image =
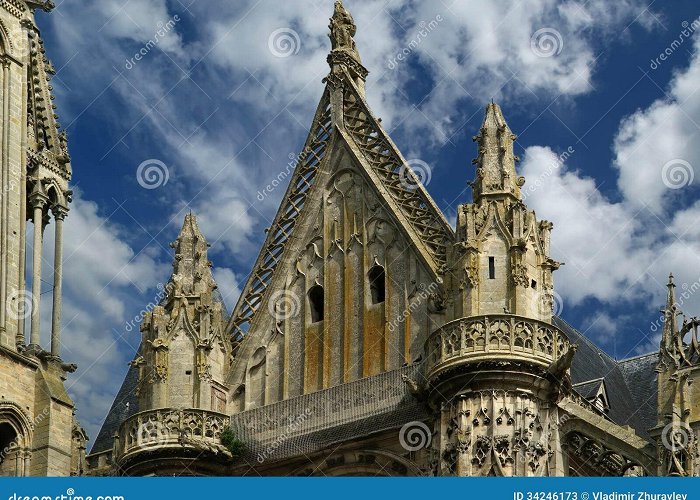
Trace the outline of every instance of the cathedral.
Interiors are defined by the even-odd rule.
[[[0,300],[0,475],[172,476],[177,475],[263,476],[699,476],[700,386],[691,383],[700,366],[699,320],[685,318],[676,303],[673,277],[669,278],[660,350],[617,362],[553,312],[555,271],[562,265],[550,256],[551,224],[526,207],[521,191],[527,180],[517,174],[513,134],[498,104],[486,104],[482,126],[473,138],[476,145],[471,202],[460,205],[453,229],[371,110],[365,96],[366,70],[354,42],[356,25],[341,1],[336,1],[330,22],[329,72],[307,138],[279,208],[232,313],[226,309],[212,274],[207,242],[193,213],[187,214],[173,248],[173,271],[160,303],[148,312],[140,327],[142,340],[98,435],[87,441],[63,382],[77,367],[60,357],[62,224],[69,212],[71,168],[66,139],[54,113],[50,81],[53,72],[33,17],[37,9],[52,10],[52,1],[0,0],[1,107]],[[55,224],[53,284],[50,294],[42,294],[41,272],[44,229]],[[38,310],[46,296],[52,297],[51,325],[42,324]],[[42,347],[42,331],[51,342]]]

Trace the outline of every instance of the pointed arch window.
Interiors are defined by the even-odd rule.
[[[309,290],[308,294],[309,306],[310,306],[311,322],[316,323],[324,320],[324,291],[322,285],[315,285]]]
[[[386,292],[385,285],[385,271],[383,266],[379,265],[375,265],[369,270],[368,275],[371,300],[372,305],[382,303],[385,301]]]

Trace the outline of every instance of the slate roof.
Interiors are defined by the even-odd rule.
[[[655,363],[634,363],[623,368],[626,362],[617,362],[594,344],[591,340],[560,318],[554,317],[553,322],[567,337],[572,344],[577,344],[578,348],[571,367],[572,384],[578,384],[601,378],[604,379],[610,407],[608,414],[611,420],[619,425],[629,425],[642,437],[649,440],[648,430],[655,425],[656,415],[656,393],[654,388],[654,397],[650,399],[633,379],[637,378],[649,381],[649,377],[655,377]],[[640,407],[645,404],[645,408]]]
[[[573,388],[582,396],[589,401],[597,396],[599,390],[602,383],[604,383],[604,378],[599,378],[590,381],[579,383],[573,384]]]
[[[120,389],[105,419],[91,450],[90,454],[98,453],[112,449],[114,442],[113,436],[117,432],[120,425],[125,419],[138,412],[138,398],[136,394],[136,390],[138,379],[138,367],[130,366]]]
[[[657,396],[658,392],[656,367],[658,362],[658,352],[652,353],[623,360],[619,362],[620,367],[637,409],[638,418],[645,429],[649,429],[653,427],[657,424]]]

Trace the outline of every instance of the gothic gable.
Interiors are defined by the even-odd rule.
[[[256,314],[232,364],[228,385],[235,389],[235,406],[242,410],[307,393],[398,368],[420,357],[425,336],[442,316],[430,314],[430,294],[437,291],[437,277],[418,250],[410,232],[384,198],[363,163],[341,135],[337,134],[331,141],[332,145],[318,172],[295,223],[294,237],[285,244],[284,257],[277,265],[269,285],[270,293],[262,297]]]

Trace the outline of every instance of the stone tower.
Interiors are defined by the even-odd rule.
[[[700,322],[696,317],[688,318],[683,315],[676,300],[673,275],[669,275],[667,302],[663,310],[664,320],[658,365],[658,387],[657,426],[650,432],[657,442],[659,475],[684,476],[700,476],[700,450],[698,446],[698,430],[700,426],[700,387],[694,381],[700,373],[700,338],[697,333]],[[683,316],[683,323],[679,329],[677,316]]]
[[[2,189],[0,193],[0,369],[3,375],[0,397],[0,449],[9,450],[0,457],[0,475],[66,475],[81,472],[83,462],[84,434],[73,420],[73,405],[64,388],[66,373],[75,370],[75,366],[63,363],[60,356],[61,340],[62,227],[72,195],[67,186],[72,173],[66,145],[66,135],[58,125],[50,82],[54,70],[45,53],[42,39],[34,19],[34,9],[52,10],[53,4],[47,1],[4,1],[0,7],[1,115],[0,165]],[[42,267],[45,263],[43,235],[47,224],[54,224],[55,230],[52,289],[42,294]],[[50,325],[42,325],[40,319],[40,301],[52,296],[52,320]],[[46,351],[42,345],[42,334],[50,332],[50,346]],[[27,236],[32,238],[32,256],[27,255]],[[32,260],[32,277],[26,276],[28,257]]]
[[[219,436],[223,428],[227,409],[227,387],[225,383],[225,370],[230,354],[230,344],[224,341],[222,317],[225,313],[211,270],[211,263],[208,259],[208,244],[198,226],[194,215],[187,214],[179,237],[170,245],[175,251],[172,275],[164,290],[164,296],[159,304],[149,309],[141,325],[142,339],[139,353],[131,365],[139,371],[136,392],[138,399],[138,412],[126,423],[124,440],[117,440],[116,445],[127,452],[118,465],[131,474],[147,474],[152,463],[144,460],[144,455],[152,457],[154,440],[159,446],[159,473],[163,473],[172,461],[176,471],[180,468],[180,461],[198,457],[197,462],[205,463],[204,456],[214,465],[218,462],[205,453],[212,445],[205,442]],[[192,462],[189,466],[193,471],[211,472],[211,467],[203,468]]]
[[[486,108],[483,124],[477,137],[476,179],[472,182],[473,203],[460,206],[458,212],[456,242],[450,251],[445,282],[448,322],[429,336],[426,347],[428,388],[441,417],[436,426],[439,475],[564,475],[564,466],[558,431],[561,412],[556,406],[562,386],[566,384],[574,350],[559,329],[552,324],[553,271],[560,265],[549,257],[550,222],[540,221],[522,202],[520,191],[525,179],[517,176],[513,148],[515,137],[508,126],[498,105],[491,102]]]

